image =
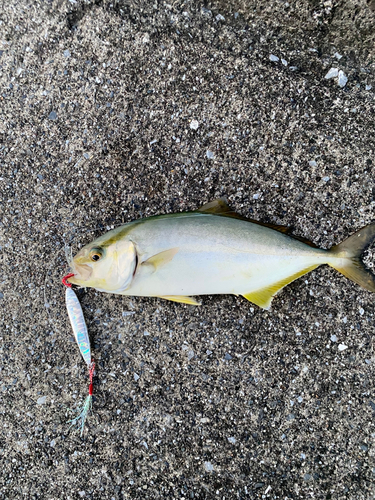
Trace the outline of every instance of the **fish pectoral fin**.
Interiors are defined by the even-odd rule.
[[[179,250],[179,249],[180,248],[176,247],[158,253],[154,255],[142,263],[142,266],[149,265],[155,268],[155,270],[165,265],[173,259],[176,254]]]
[[[160,296],[160,298],[175,302],[198,306],[202,304],[198,302],[193,298],[188,296],[187,296]]]
[[[262,308],[267,310],[270,308],[273,297],[285,286],[307,273],[315,269],[319,265],[313,265],[298,272],[267,287],[251,292],[247,294],[243,294],[243,297]]]

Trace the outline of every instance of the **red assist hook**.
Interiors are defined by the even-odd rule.
[[[74,277],[74,273],[70,273],[68,274],[62,278],[62,283],[67,287],[71,288],[72,286],[72,284],[68,283],[67,280],[68,279],[72,277],[73,275]]]

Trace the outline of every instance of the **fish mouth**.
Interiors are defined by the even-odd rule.
[[[66,278],[66,281],[71,284],[80,285],[89,280],[92,274],[93,270],[90,265],[82,264],[75,264],[72,270],[74,274]]]

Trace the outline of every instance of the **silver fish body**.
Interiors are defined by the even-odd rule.
[[[322,264],[328,264],[371,291],[375,291],[375,281],[373,275],[365,269],[359,259],[363,249],[375,238],[375,224],[366,227],[340,245],[329,250],[315,248],[283,232],[240,217],[219,200],[203,207],[200,211],[151,217],[132,222],[108,232],[81,250],[73,260],[73,271],[76,275],[68,281],[83,286],[92,286],[101,291],[126,295],[160,297],[181,302],[196,303],[190,295],[223,294],[242,295],[252,302],[264,308],[269,308],[273,296],[287,284]]]

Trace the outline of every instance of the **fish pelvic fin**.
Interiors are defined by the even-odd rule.
[[[361,257],[366,248],[375,241],[375,222],[364,227],[338,245],[331,248],[330,252],[333,258],[328,264],[349,279],[353,281],[367,290],[375,293],[375,275],[365,267]]]
[[[188,296],[160,296],[160,298],[175,302],[182,303],[190,305],[198,306],[202,304],[198,302],[193,298]]]
[[[302,270],[286,278],[264,288],[243,295],[244,298],[253,303],[264,309],[269,310],[270,308],[273,297],[284,287],[295,280],[318,267],[320,264],[316,264]]]

